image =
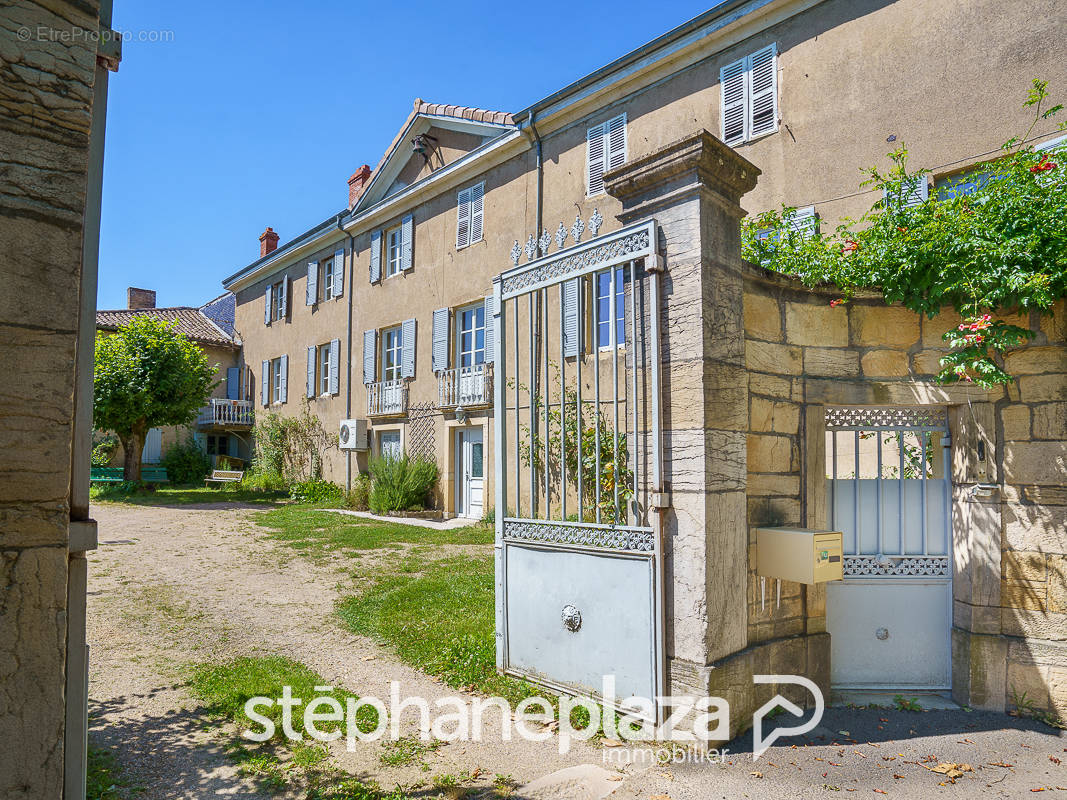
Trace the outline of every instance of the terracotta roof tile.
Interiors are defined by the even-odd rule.
[[[171,307],[165,308],[127,310],[106,310],[96,311],[96,325],[98,330],[115,330],[119,327],[129,323],[136,315],[147,316],[165,321],[176,320],[175,329],[194,341],[204,344],[223,346],[236,346],[236,340],[229,336],[198,309],[189,307]]]

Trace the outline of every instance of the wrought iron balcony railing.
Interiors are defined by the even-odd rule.
[[[396,416],[406,414],[408,409],[408,393],[407,382],[402,379],[372,383],[367,385],[368,393],[368,417]]]
[[[471,366],[450,369],[439,372],[439,408],[473,408],[491,405],[493,401],[493,373],[492,364],[480,364]]]

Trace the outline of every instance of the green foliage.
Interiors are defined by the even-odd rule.
[[[215,371],[200,348],[168,323],[145,316],[135,316],[128,325],[121,327],[113,334],[97,336],[94,364],[94,424],[99,430],[114,430],[126,450],[139,464],[144,435],[153,427],[185,425],[192,422],[217,383],[214,379]]]
[[[295,483],[290,486],[290,498],[303,504],[326,505],[338,505],[345,497],[344,489],[337,484],[320,479],[311,479]]]
[[[413,458],[405,453],[399,457],[385,456],[372,459],[369,464],[372,483],[369,499],[370,510],[377,515],[400,511],[415,511],[424,509],[430,500],[429,496],[437,481],[439,472],[436,462],[425,458]]]
[[[864,170],[868,178],[863,184],[886,196],[858,220],[845,219],[833,233],[802,234],[790,226],[791,208],[763,213],[743,224],[743,256],[777,271],[798,277],[807,285],[834,284],[843,296],[832,305],[848,301],[858,289],[878,290],[886,300],[932,318],[947,308],[961,314],[966,322],[944,336],[953,350],[942,360],[939,383],[965,381],[988,387],[1013,380],[1002,368],[1003,351],[1026,343],[1035,335],[1029,330],[992,317],[1013,311],[1050,313],[1054,303],[1067,292],[1067,145],[1039,153],[1025,143],[1037,122],[1055,117],[1063,106],[1044,109],[1048,83],[1036,80],[1025,104],[1033,112],[1033,124],[1025,136],[1006,141],[1001,156],[982,166],[975,192],[906,206],[903,201],[916,180],[926,180],[927,170],[908,171],[908,151],[903,147],[890,154],[891,167],[885,172],[873,167]]]
[[[567,483],[575,485],[580,461],[583,490],[582,521],[595,521],[598,505],[601,520],[609,523],[625,521],[628,500],[633,496],[633,474],[629,466],[629,456],[625,431],[615,432],[613,424],[595,402],[583,399],[579,407],[576,390],[566,390],[562,413],[559,401],[549,402],[547,412],[547,438],[541,430],[531,431],[529,425],[523,423],[524,438],[520,445],[520,457],[524,466],[532,464],[539,475],[544,468],[546,437],[547,441],[549,473],[561,477],[561,436],[563,453],[562,464],[566,467]],[[535,417],[544,425],[545,405],[543,397],[535,396],[534,401]],[[559,384],[559,367],[554,361],[552,365],[556,373],[555,385]],[[599,501],[597,497],[597,468],[599,462]],[[572,521],[580,521],[577,512]],[[528,390],[525,385],[519,384],[521,390]]]
[[[110,751],[90,744],[87,753],[86,800],[117,800],[142,795],[143,788],[132,784],[116,758]]]
[[[253,469],[246,472],[240,484],[241,488],[248,491],[260,492],[289,493],[289,485],[281,475],[277,473]]]
[[[260,726],[245,715],[244,705],[250,698],[260,696],[272,698],[281,698],[283,685],[292,687],[292,696],[306,700],[322,695],[336,697],[343,705],[346,698],[353,695],[345,691],[316,692],[314,686],[330,685],[317,673],[303,664],[281,656],[240,657],[222,664],[206,663],[195,666],[189,685],[194,696],[205,702],[208,712],[244,727],[253,727],[258,730]],[[258,707],[259,713],[275,722],[278,729],[274,736],[279,739],[285,737],[280,727],[282,710],[277,703],[268,708],[263,706]],[[343,722],[324,722],[317,725],[323,731],[343,729]],[[371,708],[361,708],[361,712],[377,713]]]
[[[311,413],[309,404],[305,402],[303,413],[299,416],[285,416],[271,412],[256,417],[253,435],[255,446],[255,455],[251,470],[273,486],[279,483],[291,483],[320,478],[323,459],[327,451],[336,446],[335,436],[326,431],[320,419]]]
[[[909,699],[902,695],[898,694],[894,696],[894,703],[897,710],[916,713],[924,711],[917,698],[913,698]]]
[[[204,480],[211,467],[210,461],[194,437],[189,436],[185,442],[172,445],[162,457],[161,462],[166,469],[168,479],[174,484],[186,484],[197,483]]]
[[[91,467],[106,467],[110,466],[119,445],[118,439],[113,436],[105,436],[97,442],[95,442],[91,453]]]
[[[345,498],[345,504],[348,508],[359,511],[369,511],[369,506],[371,486],[371,480],[369,475],[359,474],[352,480],[352,488]]]

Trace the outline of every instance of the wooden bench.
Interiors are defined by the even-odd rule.
[[[92,467],[90,473],[90,482],[103,483],[118,483],[124,480],[122,467]],[[141,474],[141,480],[150,483],[160,483],[169,481],[164,467],[142,465]]]
[[[244,472],[239,470],[231,470],[215,469],[205,481],[205,485],[209,486],[214,483],[234,483],[242,481]]]

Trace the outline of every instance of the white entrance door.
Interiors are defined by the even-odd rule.
[[[827,483],[830,528],[844,532],[844,580],[827,586],[827,629],[831,636],[831,681],[835,688],[942,690],[951,687],[951,557],[950,512],[951,478],[949,472],[947,414],[945,408],[827,408]]]
[[[161,459],[161,452],[162,430],[159,428],[151,428],[146,434],[142,454],[142,463],[149,464],[158,464]]]
[[[483,432],[481,427],[459,429],[456,434],[457,486],[456,511],[458,516],[479,520],[484,514],[484,479]]]

